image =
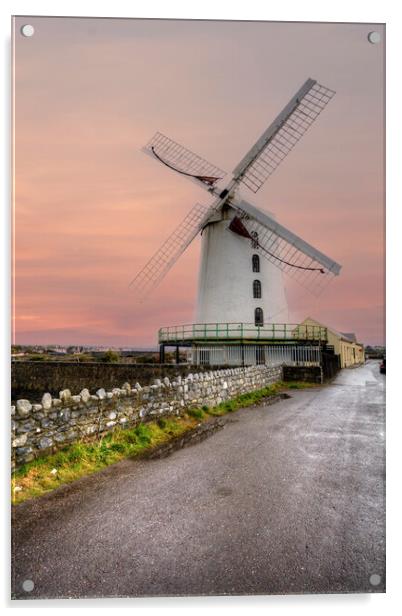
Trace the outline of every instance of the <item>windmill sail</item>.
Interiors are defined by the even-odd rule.
[[[159,132],[157,132],[143,150],[146,153],[154,157],[171,169],[196,181],[208,187],[212,187],[216,182],[224,177],[226,173],[218,167],[210,163],[201,157]]]
[[[215,211],[215,207],[196,204],[181,223],[162,245],[132,281],[129,286],[133,288],[141,299],[145,298],[148,293],[159,283],[196,236],[199,233]]]
[[[240,181],[255,193],[259,190],[264,183],[286,157],[312,124],[334,95],[334,91],[319,84],[314,80],[308,79],[296,94],[233,171],[235,180]]]
[[[235,201],[230,204],[239,214],[239,220],[234,219],[229,227],[231,231],[246,238],[251,238],[261,255],[315,294],[319,295],[330,280],[340,272],[341,266],[272,218],[267,214],[245,201]]]

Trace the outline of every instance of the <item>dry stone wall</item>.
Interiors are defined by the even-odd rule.
[[[167,377],[174,381],[179,374],[183,378],[190,373],[203,372],[212,368],[185,364],[134,364],[91,362],[37,361],[12,361],[11,368],[12,401],[23,398],[39,403],[44,392],[49,392],[56,398],[60,391],[67,388],[77,393],[84,388],[95,391],[102,387],[108,390],[125,382],[133,383],[138,382],[144,386],[153,384],[155,379]],[[223,368],[227,366],[219,366]]]
[[[180,415],[190,408],[215,405],[244,393],[260,389],[282,378],[282,368],[263,366],[227,369],[191,374],[184,378],[178,376],[172,381],[167,377],[155,380],[153,385],[143,387],[138,383],[131,385],[127,383],[110,391],[100,388],[92,395],[88,389],[83,389],[79,395],[72,395],[69,389],[61,390],[57,399],[48,393],[44,394],[40,403],[33,404],[27,399],[17,400],[16,405],[11,407],[12,423],[12,461],[13,469],[41,455],[51,453],[73,442],[86,438],[100,436],[119,427],[128,427],[164,416]]]

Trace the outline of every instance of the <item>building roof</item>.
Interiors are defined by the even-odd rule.
[[[356,335],[353,333],[346,333],[340,332],[331,327],[329,327],[326,325],[322,323],[311,317],[307,317],[302,323],[304,323],[307,321],[312,321],[316,323],[318,325],[320,325],[327,328],[327,330],[334,334],[337,337],[348,342],[355,342],[356,344],[360,344],[362,347],[361,343],[357,343]]]
[[[343,336],[349,339],[354,342],[357,342],[356,335],[353,333],[347,333],[341,332],[342,336]]]

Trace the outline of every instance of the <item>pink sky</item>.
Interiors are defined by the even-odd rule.
[[[127,284],[196,202],[209,203],[209,195],[140,152],[157,129],[229,172],[308,76],[338,92],[320,118],[256,196],[244,189],[245,196],[264,210],[274,211],[279,221],[342,265],[341,274],[319,298],[289,284],[290,319],[295,323],[309,315],[341,331],[354,331],[363,343],[384,343],[384,297],[383,44],[370,45],[366,34],[375,29],[385,35],[383,26],[352,24],[315,24],[165,21],[55,18],[17,18],[15,54],[15,339],[17,343],[155,346],[159,326],[194,322],[200,240],[195,241],[146,303],[138,304]],[[24,39],[18,32],[23,23],[33,23],[36,34]]]

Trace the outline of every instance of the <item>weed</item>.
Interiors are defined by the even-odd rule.
[[[318,385],[320,384],[307,382],[291,381],[292,382],[288,382],[284,383],[285,388],[290,389],[303,389],[315,387],[320,386]]]
[[[136,433],[132,430],[125,430],[120,436],[121,443],[122,442],[128,444],[136,444],[138,441]]]
[[[193,417],[200,420],[204,418],[205,414],[203,410],[201,409],[191,409],[187,411],[187,414],[191,417]]]
[[[151,439],[151,432],[149,426],[145,424],[140,423],[135,429],[134,431],[137,437],[140,444],[146,444],[150,443]]]

